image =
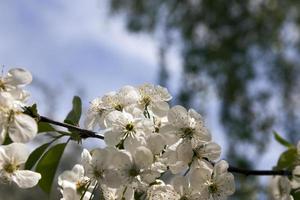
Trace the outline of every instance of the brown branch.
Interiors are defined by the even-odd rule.
[[[258,170],[244,169],[232,166],[229,166],[228,171],[232,173],[235,173],[244,175],[249,176],[249,175],[256,176],[273,176],[277,175],[282,176],[291,176],[292,174],[292,172],[287,170]],[[48,123],[66,128],[77,131],[80,134],[81,138],[96,138],[104,140],[104,136],[96,133],[96,132],[88,130],[69,124],[56,121],[43,116],[39,116],[39,121]]]

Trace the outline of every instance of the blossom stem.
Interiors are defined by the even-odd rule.
[[[291,176],[292,174],[292,172],[287,170],[258,170],[244,169],[233,166],[229,166],[228,171],[232,173],[242,174],[243,175],[248,176],[252,175],[253,176],[272,176],[276,175],[283,176]],[[93,131],[88,130],[69,124],[56,121],[43,116],[39,116],[39,121],[48,123],[66,128],[73,130],[78,131],[78,132],[82,138],[93,138],[104,139],[104,136]]]
[[[56,121],[43,116],[39,116],[39,121],[42,122],[47,122],[47,123],[59,126],[70,129],[76,131],[80,134],[81,138],[98,138],[103,140],[104,138],[104,136],[96,133],[96,132],[84,129],[81,128],[73,125]]]

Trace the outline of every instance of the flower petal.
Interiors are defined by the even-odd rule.
[[[13,178],[12,176],[14,182],[21,188],[29,188],[34,187],[38,183],[41,178],[41,175],[38,173],[32,171],[26,170],[17,170],[14,174]]]
[[[171,108],[168,113],[168,119],[171,124],[177,127],[177,126],[181,128],[189,125],[188,122],[188,115],[187,110],[183,107],[179,105],[178,105]]]
[[[153,155],[151,151],[148,148],[141,146],[137,148],[135,153],[134,155],[134,159],[135,163],[139,168],[140,169],[144,169],[150,166],[153,162]]]
[[[37,124],[35,120],[31,117],[25,114],[21,113],[17,113],[14,115],[14,119],[12,122],[9,127],[9,134],[12,141],[16,142],[20,142],[25,143],[29,141],[35,137],[37,133]]]
[[[26,85],[32,82],[32,76],[30,72],[24,69],[18,68],[13,69],[9,70],[8,75],[5,79],[5,83],[8,84],[16,86],[21,85]]]
[[[1,149],[2,147],[5,153],[5,156],[11,160],[12,160],[16,163],[13,164],[21,164],[25,163],[30,153],[25,144],[19,143],[11,143],[11,144],[0,147]]]

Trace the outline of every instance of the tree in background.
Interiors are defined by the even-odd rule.
[[[252,167],[254,159],[266,149],[271,131],[275,127],[284,129],[286,136],[293,141],[300,139],[297,133],[299,129],[299,79],[299,44],[300,2],[293,0],[282,1],[276,0],[230,0],[226,1],[216,0],[167,0],[163,1],[157,0],[110,0],[110,8],[113,14],[125,14],[128,30],[135,32],[144,32],[153,34],[159,38],[160,46],[160,56],[163,61],[165,52],[172,45],[180,49],[183,60],[183,72],[179,95],[179,103],[185,106],[201,107],[199,97],[206,94],[205,85],[212,85],[221,102],[220,111],[220,120],[223,125],[229,147],[227,154],[228,159],[233,163],[241,167]],[[236,197],[241,198],[249,195],[257,184],[251,179],[247,184],[237,185],[244,190],[237,189]],[[167,77],[165,62],[160,62],[161,68],[160,81]],[[250,148],[257,149],[254,157],[249,155],[248,151],[240,150],[246,146]]]

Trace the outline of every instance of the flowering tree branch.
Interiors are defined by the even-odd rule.
[[[300,154],[300,143],[296,146],[283,138],[279,134],[274,133],[275,139],[288,149],[280,155],[275,170],[254,170],[230,166],[226,160],[220,160],[221,146],[214,142],[202,116],[193,109],[187,109],[179,105],[171,107],[168,102],[172,98],[167,89],[160,86],[145,84],[137,87],[125,86],[118,91],[109,93],[92,101],[85,118],[85,129],[79,126],[82,113],[82,103],[80,97],[74,96],[71,108],[63,122],[58,121],[39,115],[37,105],[27,106],[25,101],[28,93],[22,88],[31,82],[32,78],[30,72],[17,68],[9,71],[6,76],[0,78],[0,145],[0,179],[15,183],[21,188],[31,188],[38,184],[43,191],[50,193],[54,178],[65,149],[70,140],[76,141],[81,144],[82,139],[90,138],[105,139],[106,147],[91,150],[83,149],[80,164],[74,165],[73,169],[64,171],[58,178],[58,183],[62,197],[73,197],[77,199],[93,199],[97,191],[109,194],[114,199],[170,199],[174,200],[189,199],[191,191],[195,191],[192,198],[206,200],[214,198],[225,199],[235,192],[234,177],[232,173],[248,176],[272,176],[274,195],[278,196],[277,191],[286,191],[284,195],[294,195],[292,189],[292,181],[296,182],[300,174],[299,158]],[[38,147],[29,154],[25,144],[31,140],[40,132],[57,132],[50,141]],[[175,176],[169,181],[164,179],[163,174],[168,171]],[[94,128],[99,128],[105,132],[105,136],[99,132]],[[131,188],[135,184],[149,187]],[[68,137],[67,140],[57,141],[61,137]],[[181,187],[189,189],[182,192]],[[67,128],[66,132],[58,127]]]
[[[228,171],[233,173],[240,174],[247,176],[273,176],[277,175],[282,176],[291,176],[293,172],[286,170],[258,170],[244,169],[229,165]],[[44,122],[59,126],[77,131],[80,135],[80,137],[84,139],[89,138],[98,138],[103,140],[105,136],[96,133],[96,132],[85,129],[69,124],[56,121],[44,116],[40,116],[39,120],[40,122]]]

